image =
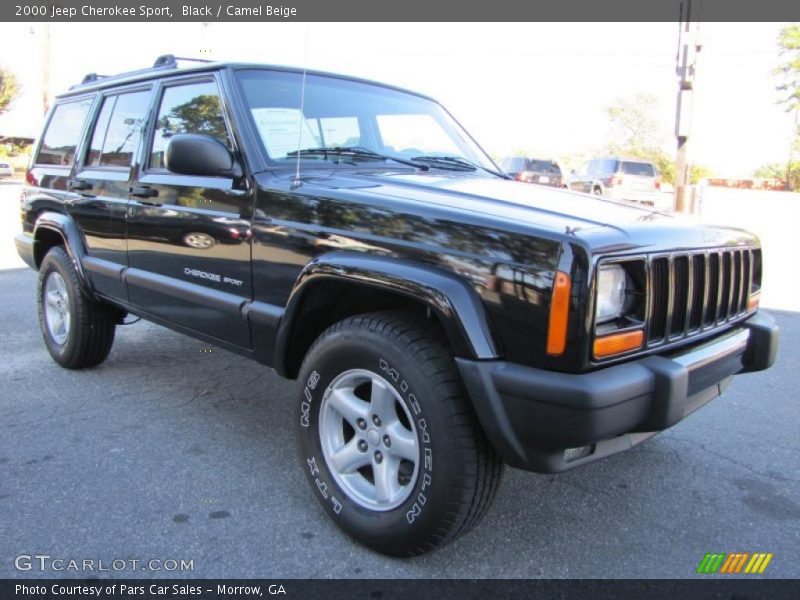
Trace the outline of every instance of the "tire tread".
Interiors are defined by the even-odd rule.
[[[487,512],[499,487],[504,465],[483,431],[471,406],[453,358],[452,352],[442,330],[421,316],[402,312],[386,311],[350,317],[336,323],[323,332],[310,348],[307,356],[314,353],[315,348],[331,336],[344,332],[368,331],[379,335],[406,355],[422,370],[434,392],[433,396],[443,406],[453,426],[449,433],[456,444],[464,466],[460,479],[449,487],[456,492],[438,524],[416,547],[403,549],[402,556],[414,556],[428,552],[455,540],[477,525]]]
[[[54,359],[65,368],[78,369],[92,367],[101,363],[108,357],[114,341],[117,316],[112,306],[86,297],[82,292],[78,275],[70,257],[62,246],[55,246],[49,250],[41,265],[38,286],[38,312],[43,335],[47,335],[41,299],[45,278],[50,263],[54,262],[62,267],[67,276],[70,295],[74,297],[74,311],[71,316],[74,320],[73,332],[74,344],[66,356],[55,356],[51,350]]]

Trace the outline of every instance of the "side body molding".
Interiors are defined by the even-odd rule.
[[[280,321],[275,344],[274,365],[279,374],[286,375],[288,366],[286,361],[293,330],[301,312],[304,298],[316,283],[327,280],[337,280],[365,287],[365,294],[371,289],[379,289],[415,299],[431,309],[443,326],[456,355],[481,360],[498,358],[499,354],[483,305],[477,293],[463,278],[438,266],[421,263],[405,259],[352,252],[331,252],[317,257],[308,263],[298,277]]]

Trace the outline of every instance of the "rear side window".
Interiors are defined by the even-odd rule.
[[[612,175],[616,173],[618,169],[618,161],[614,159],[602,159],[599,174],[604,175]]]
[[[55,109],[44,133],[41,145],[35,163],[42,165],[48,165],[71,166],[74,161],[77,146],[80,141],[86,119],[92,103],[92,98],[59,104]]]
[[[160,104],[150,156],[149,167],[155,169],[165,169],[164,152],[170,137],[176,134],[188,133],[208,135],[217,139],[231,150],[232,146],[227,132],[220,99],[215,82],[202,82],[168,87],[164,91]]]
[[[150,90],[105,97],[96,123],[86,161],[86,165],[95,167],[110,166],[131,167],[139,143],[144,122],[146,118],[150,95]]]
[[[631,175],[649,177],[655,177],[656,175],[653,165],[649,163],[626,161],[622,163],[622,169],[623,173]]]

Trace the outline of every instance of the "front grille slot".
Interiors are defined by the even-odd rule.
[[[731,284],[731,257],[729,252],[723,252],[721,259],[721,288],[720,301],[717,308],[717,322],[724,322],[727,318],[728,307],[730,305],[732,289]]]
[[[742,252],[743,258],[743,278],[744,284],[742,287],[742,292],[738,312],[741,313],[746,312],[752,280],[751,265],[751,253],[747,251]]]
[[[731,303],[728,313],[729,318],[735,317],[738,312],[738,308],[740,304],[743,286],[742,285],[742,259],[741,250],[733,253],[732,259],[733,261],[733,285]]]
[[[672,299],[671,314],[670,337],[681,336],[685,331],[689,293],[689,262],[687,256],[676,256],[673,261],[673,279],[672,288],[673,292]]]
[[[703,310],[706,302],[705,293],[707,285],[706,272],[706,256],[700,254],[692,256],[692,285],[691,304],[688,328],[689,331],[695,331],[701,327],[703,316]]]
[[[721,326],[746,314],[750,291],[758,288],[756,269],[760,269],[760,249],[732,249],[724,248],[649,258],[648,288],[650,301],[647,319],[647,347],[680,340]]]
[[[710,253],[708,257],[709,283],[708,290],[708,296],[705,314],[705,319],[704,324],[707,326],[712,325],[716,319],[716,313],[719,299],[720,283],[720,266],[719,255],[716,253]]]
[[[650,272],[651,276],[652,314],[650,321],[648,340],[652,342],[661,340],[665,337],[668,308],[669,289],[668,262],[668,258],[657,258],[652,261]]]

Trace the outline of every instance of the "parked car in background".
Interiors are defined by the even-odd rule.
[[[0,178],[7,178],[13,176],[14,172],[13,167],[9,163],[5,162],[0,162]]]
[[[671,199],[661,193],[661,182],[659,172],[652,162],[641,159],[614,157],[603,157],[589,160],[570,176],[568,185],[570,189],[612,198],[637,202],[660,209],[671,209]]]
[[[531,183],[536,183],[558,187],[564,187],[562,172],[559,166],[554,160],[546,159],[530,159],[523,157],[507,157],[500,161],[499,165],[504,172],[519,181]]]

